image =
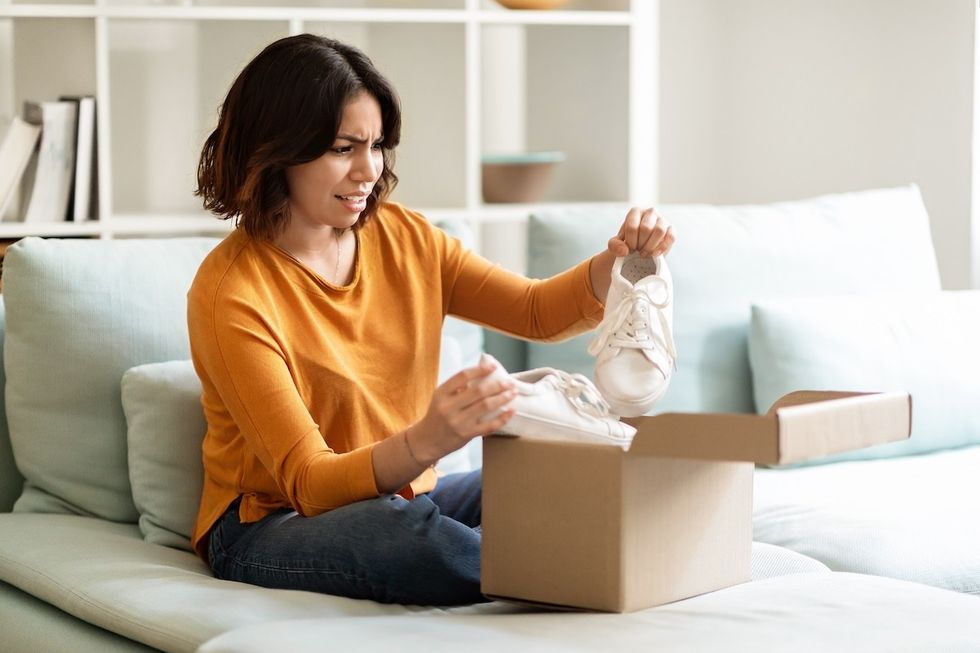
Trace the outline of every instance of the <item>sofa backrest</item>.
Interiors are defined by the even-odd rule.
[[[186,325],[186,293],[200,262],[217,241],[204,238],[109,240],[69,240],[25,238],[8,249],[4,262],[4,298],[6,306],[6,334],[4,344],[7,420],[17,466],[26,481],[14,511],[85,513],[116,521],[135,522],[138,515],[132,499],[126,460],[126,423],[121,404],[120,383],[123,373],[134,365],[190,357]]]
[[[745,412],[769,408],[755,405],[747,342],[752,304],[784,298],[847,294],[871,294],[889,291],[939,291],[940,280],[926,212],[917,186],[895,188],[824,196],[800,201],[751,206],[662,205],[657,211],[674,225],[679,240],[667,259],[674,281],[674,337],[678,353],[677,369],[665,397],[650,411]],[[598,209],[575,208],[541,211],[531,216],[528,235],[528,275],[540,278],[550,276],[604,249],[625,218],[626,206],[611,206]],[[560,344],[527,343],[526,367],[551,366],[592,376],[595,361],[585,352],[591,333]]]
[[[27,239],[10,248],[5,259],[3,305],[6,309],[4,348],[7,420],[0,405],[0,511],[18,496],[17,510],[92,514],[119,521],[137,521],[126,461],[126,424],[119,393],[123,372],[140,364],[188,358],[184,296],[201,260],[217,241],[212,238],[108,241]],[[679,352],[678,369],[667,395],[653,412],[672,410],[749,412],[755,409],[747,350],[747,334],[752,304],[784,297],[873,293],[890,290],[939,290],[939,278],[925,211],[918,189],[912,186],[761,206],[661,206],[658,210],[676,226],[680,239],[668,260],[673,274],[675,295],[674,333]],[[554,274],[601,250],[624,218],[626,206],[611,205],[602,209],[569,209],[538,212],[529,222],[529,274],[538,278]],[[585,353],[588,334],[559,345],[522,343],[515,351],[527,351],[523,367],[551,366],[591,375],[594,361]],[[443,333],[461,348],[455,354],[444,344],[443,377],[475,358],[482,342],[475,326],[451,320]],[[11,464],[10,441],[16,454],[17,469]],[[508,361],[514,371],[523,365]]]

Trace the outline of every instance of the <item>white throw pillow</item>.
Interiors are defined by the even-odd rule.
[[[127,422],[128,464],[134,502],[139,512],[139,528],[148,542],[190,550],[190,538],[195,522],[203,484],[201,446],[207,428],[201,404],[201,384],[189,359],[141,365],[124,372],[121,384],[122,403]]]
[[[980,291],[955,291],[946,292],[909,292],[870,296],[844,296],[788,300],[753,306],[749,348],[757,410],[764,413],[778,397],[795,390],[906,391],[912,394],[912,432],[910,440],[839,454],[815,462],[891,457],[965,446],[980,442]]]

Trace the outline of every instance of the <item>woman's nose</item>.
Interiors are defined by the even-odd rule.
[[[358,180],[376,181],[380,175],[383,162],[381,152],[370,147],[360,153],[356,158],[355,164],[352,171],[352,177]]]

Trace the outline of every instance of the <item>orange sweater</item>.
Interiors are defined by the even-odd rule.
[[[202,403],[209,427],[203,444],[204,486],[192,546],[206,560],[206,534],[235,498],[241,495],[240,518],[247,523],[285,506],[309,517],[377,494],[371,456],[373,445],[405,428],[423,417],[437,382],[441,322],[447,313],[520,337],[539,340],[561,340],[596,326],[604,308],[593,296],[586,262],[543,282],[512,274],[469,251],[421,216],[390,202],[357,235],[357,256],[353,279],[347,287],[336,287],[269,242],[253,240],[239,228],[215,248],[203,262],[188,294],[188,321],[193,362],[203,385]],[[435,470],[429,469],[400,492],[408,498],[434,488]]]

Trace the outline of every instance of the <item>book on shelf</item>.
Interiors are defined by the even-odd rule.
[[[4,221],[9,217],[16,220],[15,204],[14,200],[18,195],[18,188],[25,171],[36,149],[41,130],[40,126],[29,123],[18,117],[14,117],[6,130],[3,140],[0,144],[0,216]]]
[[[96,218],[98,214],[96,124],[95,97],[88,95],[83,96],[61,96],[58,101],[67,101],[76,104],[75,170],[66,218],[78,222]]]
[[[41,126],[41,136],[36,158],[28,167],[24,182],[24,189],[27,202],[23,215],[23,222],[57,222],[65,220],[75,172],[74,162],[77,110],[76,103],[66,101],[28,102],[24,106],[24,118],[27,122]]]

